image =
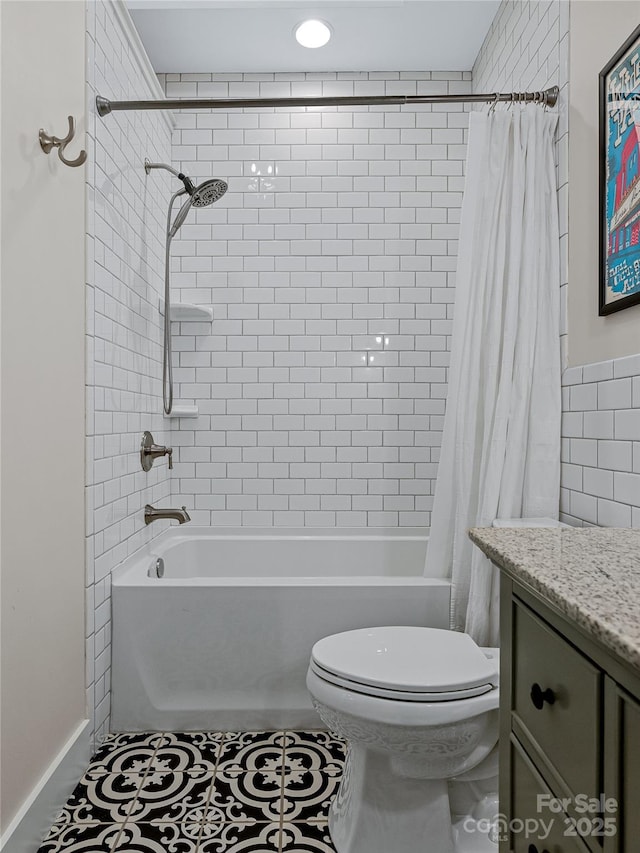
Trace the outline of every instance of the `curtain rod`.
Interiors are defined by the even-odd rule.
[[[440,103],[535,103],[552,108],[557,102],[559,91],[557,85],[545,90],[533,92],[443,95],[399,95],[377,96],[321,97],[235,99],[209,99],[205,98],[187,99],[140,100],[112,101],[100,96],[96,97],[97,112],[102,118],[113,111],[128,110],[222,109],[331,106],[435,104]]]

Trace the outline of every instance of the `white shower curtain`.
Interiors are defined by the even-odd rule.
[[[505,111],[471,113],[466,182],[462,211],[448,395],[427,559],[427,573],[441,574],[446,566],[453,583],[452,627],[469,632],[480,645],[498,645],[498,587],[495,569],[467,537],[468,527],[490,525],[495,517],[558,516],[560,469],[559,235],[553,141],[557,116],[532,105]]]

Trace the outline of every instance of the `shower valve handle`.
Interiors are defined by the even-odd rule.
[[[173,463],[172,459],[173,449],[169,447],[155,444],[152,434],[148,430],[143,433],[140,449],[140,456],[142,469],[146,472],[150,470],[155,459],[165,456],[168,456],[168,468],[173,470]]]

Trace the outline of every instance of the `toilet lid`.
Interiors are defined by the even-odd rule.
[[[311,666],[317,675],[340,686],[373,695],[421,701],[443,701],[477,695],[495,688],[498,684],[498,662],[496,654],[480,649],[468,634],[453,631],[420,627],[395,626],[353,630],[330,636],[319,641],[313,646]]]

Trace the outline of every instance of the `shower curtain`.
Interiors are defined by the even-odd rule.
[[[557,116],[532,105],[511,110],[471,113],[465,194],[463,200],[447,403],[427,559],[427,572],[441,575],[445,565],[452,579],[452,628],[467,631],[480,645],[498,645],[498,581],[492,564],[467,538],[468,527],[489,525],[497,517],[557,517],[559,504],[560,454],[559,232],[553,142]]]

